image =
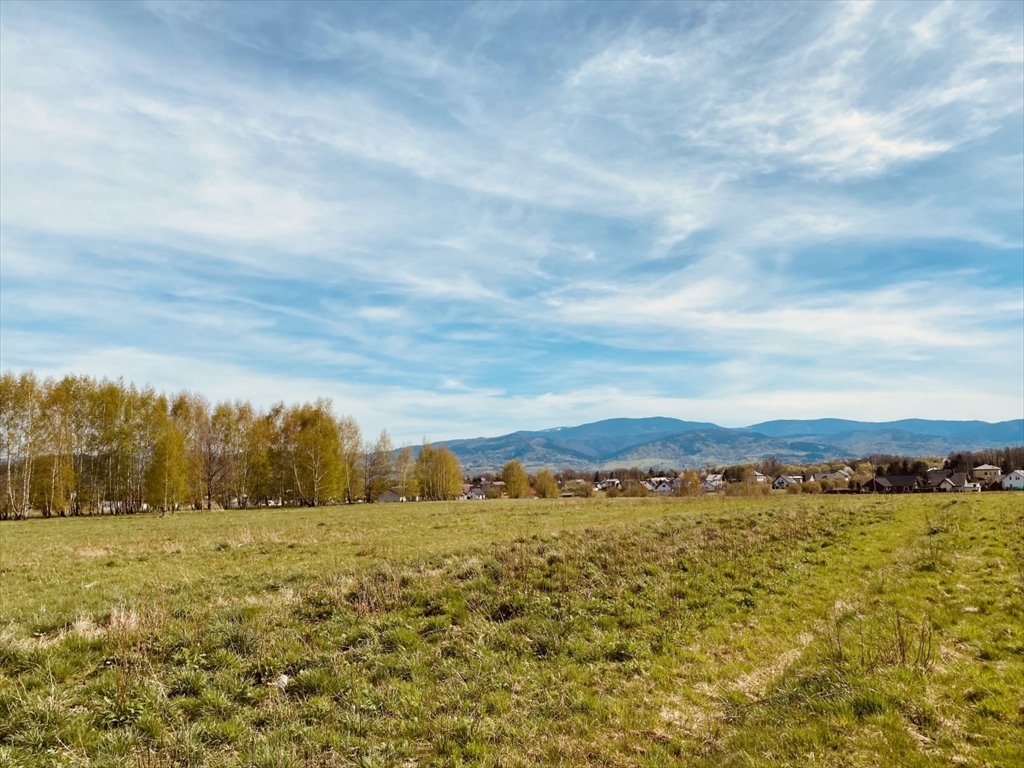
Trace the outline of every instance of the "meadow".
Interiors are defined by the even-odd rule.
[[[1024,765],[1024,495],[993,494],[903,496],[777,496],[753,499],[601,499],[426,503],[22,521],[0,524],[0,766],[731,766]]]

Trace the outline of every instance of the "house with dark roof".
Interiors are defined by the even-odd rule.
[[[874,493],[890,493],[894,491],[892,485],[887,478],[879,476],[873,478],[867,483],[863,487],[866,491]]]
[[[841,470],[819,472],[819,473],[810,474],[809,481],[814,482],[820,482],[826,480],[843,482],[848,481],[851,475],[844,470],[840,469]]]
[[[970,482],[967,474],[963,472],[955,472],[946,477],[942,478],[933,490],[944,492],[961,492],[965,490],[967,485],[975,485]]]
[[[792,485],[797,485],[803,482],[804,479],[802,475],[779,475],[772,484],[772,488],[779,490],[785,489]]]
[[[931,492],[938,491],[941,484],[945,480],[953,475],[954,471],[950,469],[928,469],[921,482],[920,490],[927,492]]]
[[[916,475],[894,475],[886,477],[892,487],[892,492],[897,493],[911,493],[916,491],[922,485]]]
[[[864,486],[867,491],[877,493],[912,493],[918,490],[922,485],[919,480],[915,475],[895,475],[883,477],[875,477]]]

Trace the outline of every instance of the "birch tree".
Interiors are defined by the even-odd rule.
[[[30,507],[33,469],[40,438],[38,383],[35,376],[29,372],[16,376],[12,373],[4,373],[0,379],[0,453],[4,461],[4,488],[0,517],[20,519],[27,517]]]
[[[457,457],[445,446],[433,446],[425,440],[416,461],[415,476],[423,498],[434,500],[445,500],[457,498],[461,493],[462,478],[461,469]]]
[[[392,485],[394,472],[393,455],[393,450],[389,435],[386,430],[382,430],[376,442],[371,446],[367,452],[368,457],[365,484],[367,502],[374,502]]]
[[[76,394],[75,380],[71,377],[66,377],[59,382],[47,381],[41,387],[41,415],[43,438],[46,454],[44,471],[37,472],[38,488],[35,504],[46,518],[56,513],[63,516],[70,512],[75,492],[75,472],[74,467],[75,445],[74,401]]]
[[[304,505],[315,506],[339,495],[342,482],[341,441],[337,422],[333,415],[330,401],[324,398],[287,409],[283,419],[283,441],[286,454],[290,458],[291,473],[296,501]]]
[[[158,400],[155,410],[156,422],[155,430],[156,436],[152,458],[146,474],[146,495],[150,504],[160,509],[162,515],[177,510],[188,494],[188,457],[185,437],[178,423],[172,418],[166,399],[161,396]]]
[[[416,464],[411,446],[404,446],[398,453],[395,460],[395,469],[394,474],[399,494],[406,499],[414,499],[420,495],[419,487],[416,476]]]
[[[341,494],[349,504],[353,503],[364,495],[365,478],[364,474],[361,430],[356,421],[350,416],[345,416],[340,418],[338,422],[339,436],[339,454],[341,466]]]

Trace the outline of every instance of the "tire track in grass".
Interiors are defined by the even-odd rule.
[[[729,642],[723,645],[716,636],[699,638],[688,649],[693,655],[713,660],[708,664],[688,664],[679,669],[676,692],[671,694],[659,710],[660,721],[682,735],[698,755],[712,752],[724,739],[730,726],[728,713],[731,707],[748,706],[761,700],[793,665],[797,664],[808,647],[825,636],[830,621],[866,602],[870,585],[882,583],[910,567],[905,558],[917,545],[924,532],[917,508],[899,509],[898,502],[889,501],[882,509],[891,511],[891,520],[872,520],[849,527],[829,549],[833,556],[794,576],[788,588],[759,603],[765,607],[743,625],[731,627]],[[851,547],[860,539],[861,547]]]
[[[764,763],[803,765],[809,763],[849,766],[900,765],[1024,765],[1024,713],[1018,694],[1024,687],[1024,625],[1020,621],[1024,606],[1024,550],[1015,534],[1024,526],[1024,509],[1010,496],[946,501],[940,497],[913,506],[925,514],[904,545],[894,551],[886,566],[860,580],[864,589],[851,589],[800,655],[790,657],[760,698],[739,709],[723,687],[715,688],[711,700],[714,734],[694,750],[694,763],[711,765]]]

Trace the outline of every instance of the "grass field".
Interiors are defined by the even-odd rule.
[[[270,766],[795,765],[1024,766],[1024,494],[932,495],[895,498],[825,496],[690,500],[619,499],[354,506],[92,519],[36,520],[0,525],[0,765]]]

